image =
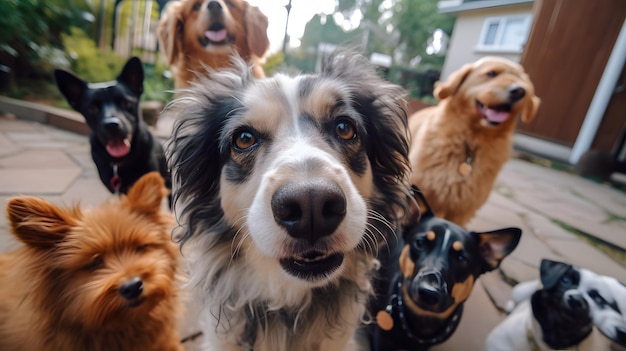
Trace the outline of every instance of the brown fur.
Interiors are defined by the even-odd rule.
[[[190,82],[196,79],[197,72],[204,72],[206,66],[216,69],[232,66],[232,56],[237,55],[241,57],[252,66],[253,75],[259,79],[265,76],[262,66],[262,59],[269,47],[269,40],[267,36],[268,18],[256,7],[251,6],[245,1],[241,0],[217,1],[223,9],[223,16],[221,21],[229,34],[229,44],[202,46],[198,38],[206,38],[204,33],[215,21],[211,21],[208,9],[209,0],[182,0],[171,2],[164,11],[157,30],[159,41],[167,62],[173,70],[176,88],[185,88],[190,86]]]
[[[497,176],[504,163],[509,159],[517,116],[524,122],[529,122],[533,119],[540,104],[540,99],[534,95],[534,88],[532,82],[519,64],[501,58],[487,57],[473,63],[466,65],[451,75],[447,81],[436,83],[435,95],[440,101],[438,105],[418,111],[409,118],[409,127],[412,140],[409,157],[413,172],[410,180],[423,191],[436,215],[463,226],[470,220],[487,199]],[[508,90],[514,83],[526,90],[523,98],[512,104],[509,118],[497,126],[489,125],[477,106],[477,100],[487,106],[496,106],[506,103],[509,95]],[[472,171],[466,175],[460,174],[459,167],[467,158],[467,147],[473,152]],[[488,72],[497,72],[493,78],[489,76]]]
[[[85,210],[78,207],[62,208],[35,197],[16,197],[9,200],[7,207],[8,219],[13,233],[24,245],[14,251],[0,255],[0,350],[68,350],[183,350],[178,334],[176,319],[181,309],[177,291],[178,251],[170,236],[173,220],[171,215],[160,210],[162,200],[167,193],[162,177],[155,171],[144,176],[130,189],[129,193],[93,209]],[[120,294],[120,285],[135,277],[141,278],[143,290],[137,299],[131,301]]]

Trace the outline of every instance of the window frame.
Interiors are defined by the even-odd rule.
[[[521,54],[528,39],[532,23],[532,13],[521,13],[511,15],[493,16],[485,18],[483,24],[477,45],[476,45],[475,50],[481,52],[515,53]],[[523,44],[519,47],[510,46],[499,44],[501,42],[507,22],[512,21],[519,20],[523,20],[523,25],[525,26],[526,34],[526,39]],[[494,43],[489,45],[485,43],[489,28],[494,23],[498,24],[496,31]]]

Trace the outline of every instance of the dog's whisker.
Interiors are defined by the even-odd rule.
[[[368,216],[372,216],[370,218],[377,220],[379,222],[389,229],[389,231],[395,235],[396,235],[396,232],[393,226],[383,215],[376,211],[372,209],[368,209]]]
[[[236,253],[237,249],[241,244],[239,241],[237,245],[235,245],[238,236],[241,232],[244,227],[242,226],[241,225],[234,235],[232,240],[231,243],[231,252],[233,252],[232,256],[234,257]],[[246,215],[245,213],[242,215],[233,222],[233,227],[237,227],[239,223],[246,220]]]
[[[239,241],[238,239],[237,246],[236,244],[233,250],[233,245],[236,238],[242,230],[244,228],[240,228],[237,232],[233,238],[233,241],[231,245],[231,255],[229,265],[232,264],[233,261],[238,254],[241,249],[242,246],[246,239],[250,237],[250,235],[249,231],[246,231],[243,235]]]
[[[361,241],[367,246],[365,248],[367,252],[374,256],[376,256],[376,254],[378,250],[378,244],[375,238],[375,234],[368,228],[367,228],[364,233],[363,238],[365,240]]]
[[[382,224],[387,228],[389,229],[389,231],[394,238],[397,239],[397,235],[395,231],[391,225],[383,216],[378,213],[374,211],[370,211],[369,214],[372,215],[367,217],[371,219],[375,220]],[[368,225],[374,227],[376,231],[380,236],[383,241],[384,241],[386,245],[388,245],[388,241],[387,236],[378,227],[373,224],[368,222]]]

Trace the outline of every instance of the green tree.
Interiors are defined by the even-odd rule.
[[[13,76],[37,76],[45,73],[53,66],[57,65],[60,60],[64,60],[62,34],[69,33],[71,26],[88,27],[90,18],[89,7],[85,0],[1,0],[0,5],[0,50],[0,63],[10,68]]]
[[[407,61],[419,55],[422,59],[422,64],[430,64],[439,68],[443,65],[444,56],[430,55],[426,53],[427,44],[428,40],[438,28],[444,31],[448,36],[451,34],[454,23],[454,18],[446,14],[441,14],[437,13],[437,4],[438,0],[397,0],[393,8],[393,15],[390,20],[395,29],[400,35],[398,46],[403,49],[402,55]]]
[[[395,62],[399,64],[405,64],[414,57],[420,56],[423,64],[439,67],[443,64],[443,56],[429,55],[426,51],[428,41],[436,29],[441,29],[449,36],[453,28],[454,18],[446,14],[437,14],[437,6],[438,0],[394,0],[390,1],[378,0],[338,0],[336,10],[346,18],[354,15],[359,12],[362,19],[358,29],[353,32],[364,35],[364,48],[368,53],[379,52],[403,58],[403,62]]]

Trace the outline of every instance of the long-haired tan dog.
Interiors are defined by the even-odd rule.
[[[451,75],[447,81],[436,83],[434,95],[440,101],[438,105],[420,110],[409,118],[409,129],[412,137],[409,157],[412,168],[411,182],[421,189],[437,215],[462,226],[466,224],[487,199],[500,169],[510,156],[515,125],[518,117],[524,122],[530,122],[534,117],[541,101],[534,93],[534,87],[521,65],[505,59],[494,57],[485,57],[471,64],[467,64]]]
[[[263,57],[269,47],[269,40],[267,36],[268,19],[257,7],[251,6],[244,0],[181,0],[170,2],[163,12],[157,31],[161,47],[167,62],[173,70],[176,88],[188,87],[191,81],[196,79],[196,73],[205,71],[205,65],[215,69],[231,66],[233,55],[239,56],[253,66],[253,74],[257,77],[264,77],[264,72],[261,65]]]

